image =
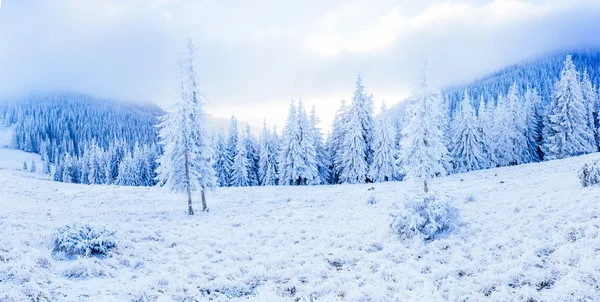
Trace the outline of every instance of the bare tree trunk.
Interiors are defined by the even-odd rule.
[[[425,178],[424,183],[424,192],[427,193],[428,193],[429,189],[428,188],[427,180]]]
[[[185,158],[185,173],[186,187],[188,198],[188,215],[194,215],[194,212],[192,206],[191,190],[190,185],[191,185],[190,180],[189,171],[188,152],[185,152],[184,156]]]
[[[207,205],[205,195],[205,191],[204,187],[202,187],[201,192],[201,197],[202,205],[203,209],[202,210],[203,212],[207,210]]]

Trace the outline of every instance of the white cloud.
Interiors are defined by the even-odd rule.
[[[482,5],[477,5],[473,2],[448,1],[435,3],[416,15],[410,16],[404,11],[402,5],[393,6],[387,12],[371,22],[364,17],[366,10],[370,9],[369,2],[355,3],[342,6],[322,17],[305,37],[303,43],[305,47],[317,53],[327,56],[336,55],[343,52],[358,53],[370,52],[384,49],[402,41],[404,37],[418,34],[429,31],[445,32],[457,27],[468,27],[479,31],[497,27],[507,26],[530,21],[537,18],[548,17],[553,14],[565,11],[578,5],[590,5],[598,7],[599,2],[582,0],[567,1],[557,0],[535,3],[531,1],[519,0],[495,0]],[[356,24],[360,25],[357,31]]]

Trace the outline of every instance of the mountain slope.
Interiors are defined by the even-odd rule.
[[[0,301],[36,296],[55,301],[165,301],[186,299],[226,301],[248,299],[258,301],[288,301],[298,298],[302,301],[393,301],[399,299],[410,301],[590,301],[597,298],[600,287],[600,187],[582,188],[575,174],[584,162],[600,158],[600,153],[562,160],[472,172],[432,180],[430,186],[439,195],[448,195],[460,211],[462,226],[447,237],[428,243],[417,241],[402,242],[390,233],[389,216],[391,204],[407,202],[419,186],[408,182],[313,187],[309,190],[299,187],[222,188],[208,195],[210,212],[190,217],[185,215],[184,198],[168,194],[159,188],[145,188],[65,184],[28,178],[25,172],[0,170],[0,187],[2,191],[0,222]],[[54,229],[76,221],[115,230],[119,245],[112,257],[57,260],[51,255],[49,241]],[[377,202],[373,205],[366,202],[373,196]]]

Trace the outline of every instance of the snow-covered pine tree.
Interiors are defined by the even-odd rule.
[[[373,161],[369,168],[369,178],[374,182],[382,182],[394,180],[397,174],[398,176],[397,161],[397,156],[395,128],[391,120],[390,114],[387,110],[385,103],[383,102],[380,113],[376,120],[374,136],[373,137],[373,146],[374,152]]]
[[[514,153],[515,149],[513,146],[512,134],[511,133],[515,128],[513,119],[510,113],[510,106],[505,97],[501,94],[499,94],[497,100],[493,116],[493,126],[491,130],[492,134],[492,139],[494,143],[494,155],[496,159],[496,166],[501,167],[510,165],[517,162],[517,155]]]
[[[244,139],[244,145],[246,149],[247,165],[248,173],[247,171],[248,179],[248,186],[256,186],[260,185],[258,173],[259,158],[260,156],[259,148],[256,139],[252,133],[249,124],[246,124],[246,129]]]
[[[327,184],[330,178],[330,170],[331,162],[327,151],[324,144],[323,135],[319,126],[320,120],[316,113],[315,105],[313,104],[310,117],[310,123],[312,127],[312,135],[314,140],[314,144],[316,151],[316,157],[319,179],[319,184]]]
[[[512,164],[515,165],[527,162],[527,159],[531,157],[529,153],[527,138],[526,112],[523,108],[523,104],[516,83],[510,86],[506,99],[509,112],[508,114],[511,118],[509,122],[510,127],[504,130],[509,134],[512,148],[513,148],[512,153],[514,156]]]
[[[236,156],[233,161],[232,169],[232,173],[231,175],[232,179],[231,186],[241,187],[250,186],[248,174],[249,168],[248,158],[246,154],[247,149],[244,140],[243,136],[242,139],[238,140],[238,144],[236,152]]]
[[[528,155],[526,162],[536,162],[540,161],[540,152],[542,122],[541,109],[541,99],[537,89],[528,87],[524,95],[524,109],[526,125],[526,132]]]
[[[80,183],[79,177],[80,173],[78,168],[79,162],[76,157],[72,157],[70,153],[66,153],[65,157],[62,162],[62,181],[66,183]]]
[[[546,117],[543,130],[543,143],[542,148],[545,160],[553,160],[593,152],[597,149],[594,143],[594,134],[588,125],[588,116],[584,98],[578,78],[578,73],[569,54],[564,61],[564,66],[559,80],[555,85],[551,101],[547,109]]]
[[[317,153],[314,136],[314,128],[309,119],[303,104],[302,99],[300,99],[298,105],[298,111],[297,118],[298,122],[300,147],[304,163],[304,169],[301,170],[300,180],[300,185],[316,185],[321,183],[320,180],[317,161]]]
[[[279,185],[300,185],[301,183],[302,171],[306,168],[300,144],[300,131],[298,123],[296,107],[292,99],[290,106],[287,122],[282,134],[281,143],[281,149],[279,157]]]
[[[233,115],[230,121],[228,132],[227,142],[227,146],[228,158],[231,158],[232,161],[230,166],[231,168],[228,174],[230,178],[229,179],[229,186],[233,186],[232,174],[233,172],[233,161],[237,154],[238,143],[239,137],[239,132],[237,120]]]
[[[32,160],[30,170],[30,172],[35,173],[36,171],[36,164],[34,160]]]
[[[373,141],[374,126],[373,107],[373,95],[367,95],[365,91],[365,87],[363,84],[362,78],[358,74],[356,82],[356,88],[352,100],[352,105],[350,111],[355,110],[361,124],[361,129],[366,148],[365,156],[367,164],[371,163],[373,159],[373,149],[372,145]]]
[[[493,150],[494,150],[494,143],[491,139],[491,134],[490,132],[493,126],[493,122],[492,117],[490,113],[489,107],[492,106],[491,102],[485,102],[481,94],[479,104],[478,113],[477,120],[478,118],[479,131],[483,144],[483,151],[485,155],[486,160],[485,161],[486,165],[484,168],[495,166],[496,160]]]
[[[231,170],[232,160],[233,159],[229,158],[230,153],[228,152],[223,129],[221,127],[218,132],[215,144],[215,153],[214,168],[216,172],[217,182],[219,187],[225,187],[229,186],[230,180],[230,176],[229,174]]]
[[[207,209],[205,198],[205,189],[212,188],[216,185],[215,173],[211,162],[212,150],[206,128],[206,114],[203,109],[206,101],[200,92],[197,83],[197,76],[194,61],[195,48],[189,39],[186,56],[179,61],[182,77],[180,88],[181,96],[173,110],[162,118],[159,135],[160,141],[164,148],[164,152],[158,159],[157,177],[160,185],[166,186],[170,191],[183,193],[187,194],[188,215],[193,215],[192,200],[192,192],[200,191],[201,195],[203,211]]]
[[[341,152],[341,168],[340,181],[343,183],[348,183],[352,184],[365,183],[367,178],[368,166],[367,157],[366,155],[368,151],[361,125],[361,117],[358,110],[351,110],[346,129]]]
[[[86,146],[83,151],[83,155],[80,159],[81,167],[81,173],[80,177],[82,185],[83,184],[89,184],[90,175],[91,154],[92,148],[91,150],[89,146]]]
[[[329,155],[330,163],[330,176],[329,183],[334,184],[340,183],[342,156],[342,147],[345,134],[347,120],[345,118],[347,110],[344,99],[340,101],[340,107],[336,113],[333,121],[331,133],[327,138],[326,144],[326,148]]]
[[[136,162],[133,156],[135,156],[128,151],[130,150],[126,150],[125,154],[122,160],[119,165],[118,176],[115,182],[116,185],[123,186],[137,186],[140,182],[139,175],[137,172]]]
[[[46,174],[50,175],[51,173],[51,166],[49,158],[48,159],[47,154],[43,163],[43,173]]]
[[[259,174],[260,181],[260,185],[265,186],[272,186],[277,184],[276,171],[276,166],[277,162],[273,159],[277,157],[277,155],[271,133],[268,128],[267,129],[266,120],[263,125],[263,129],[260,135],[259,141],[260,147]]]
[[[25,160],[23,163],[23,169],[21,170],[26,171],[28,170],[27,162]]]
[[[438,89],[433,89],[429,87],[427,81],[426,68],[423,68],[423,73],[417,88],[413,96],[409,101],[406,108],[405,124],[402,130],[401,147],[399,159],[400,164],[405,173],[405,179],[425,179],[447,175],[448,159],[449,153],[445,144],[445,130],[447,126],[443,124],[446,121],[443,110],[443,101],[441,93]]]
[[[452,143],[452,149],[451,153],[454,164],[455,171],[459,173],[483,169],[489,165],[484,151],[484,142],[480,134],[480,127],[469,97],[467,90],[465,90],[463,100],[461,104],[460,111],[456,113],[455,118],[456,122],[454,125]]]
[[[89,172],[88,183],[93,184],[106,184],[106,167],[107,165],[104,152],[93,140],[91,148],[91,155],[89,159]]]
[[[105,170],[106,179],[106,184],[114,184],[116,181],[118,176],[119,166],[125,154],[124,146],[125,144],[123,141],[115,140],[110,143],[106,156],[107,160],[106,171]]]
[[[585,69],[582,77],[581,84],[582,92],[586,108],[587,117],[588,121],[588,126],[594,133],[594,143],[596,148],[600,142],[598,139],[597,127],[600,126],[596,124],[596,118],[598,110],[598,97],[595,89],[590,79],[586,69]]]
[[[278,133],[277,128],[278,127],[274,126],[270,136],[273,149],[272,155],[270,158],[272,162],[271,165],[272,165],[275,172],[274,176],[275,180],[275,184],[279,185],[279,164],[280,154],[282,149],[281,145],[282,145],[281,139]]]

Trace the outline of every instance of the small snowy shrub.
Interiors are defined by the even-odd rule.
[[[402,209],[398,207],[391,213],[392,221],[390,225],[393,233],[397,235],[403,240],[419,237],[427,241],[436,239],[452,230],[458,225],[459,215],[458,209],[452,206],[448,198],[440,198],[432,194],[428,194],[423,197],[419,197],[406,203]]]
[[[578,173],[579,178],[581,182],[584,187],[600,183],[600,160],[596,160],[592,162],[584,164]]]
[[[65,253],[68,257],[79,256],[87,257],[92,256],[101,257],[106,256],[118,246],[114,232],[103,228],[94,228],[85,224],[83,225],[76,224],[72,225],[67,225],[56,230],[52,237],[53,253]]]

